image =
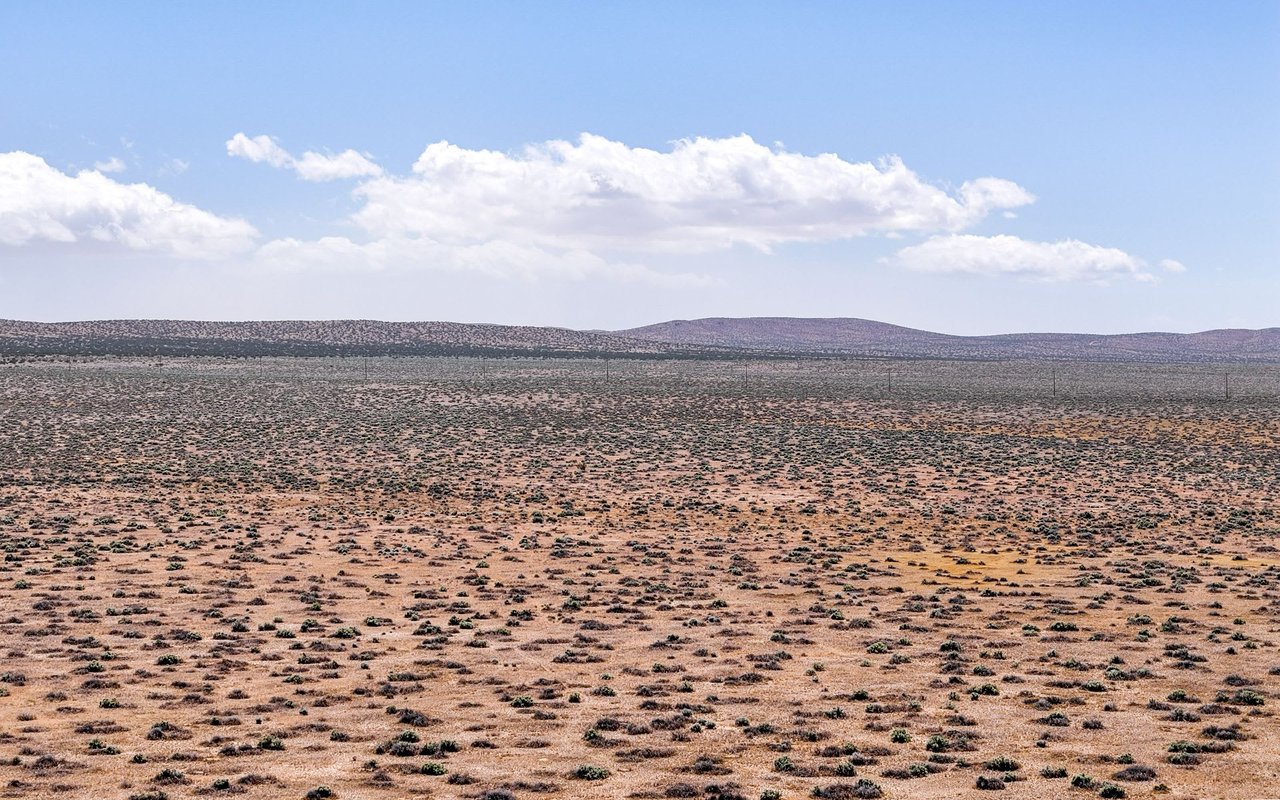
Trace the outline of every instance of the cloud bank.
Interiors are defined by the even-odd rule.
[[[180,202],[144,183],[126,184],[115,181],[98,170],[84,170],[72,176],[49,165],[42,158],[25,152],[0,153],[0,245],[15,247],[47,243],[97,253],[116,251],[157,254],[184,259],[211,260],[231,258],[251,251],[258,233],[254,227],[243,220],[223,217]]]
[[[291,154],[273,136],[237,133],[224,143],[229,156],[292,171],[304,181],[354,180],[355,211],[342,221],[342,232],[307,240],[285,237],[262,243],[253,225],[184,204],[145,184],[119,182],[106,175],[126,167],[117,157],[71,176],[24,152],[0,154],[0,245],[18,247],[38,242],[163,254],[180,259],[225,260],[275,270],[447,270],[526,279],[603,277],[671,286],[698,286],[716,282],[694,272],[664,272],[644,262],[684,263],[701,254],[744,247],[767,253],[790,243],[828,243],[868,236],[924,238],[883,261],[891,266],[921,272],[1020,277],[1048,281],[1154,280],[1156,272],[1183,272],[1183,264],[1167,259],[1154,266],[1124,251],[1077,241],[1035,242],[1008,235],[981,236],[964,232],[985,220],[1007,218],[1036,199],[1028,190],[1009,180],[985,175],[945,188],[926,181],[894,156],[875,162],[848,161],[834,154],[803,155],[758,143],[749,136],[682,139],[662,151],[631,146],[584,132],[576,141],[552,140],[511,152],[464,148],[443,140],[427,146],[406,174],[389,174],[358,151]]]
[[[644,252],[698,253],[744,245],[765,251],[787,242],[825,242],[876,234],[965,229],[994,211],[1024,206],[1035,198],[1014,182],[988,176],[968,181],[952,194],[926,182],[895,157],[876,163],[846,161],[833,154],[809,156],[771,149],[744,135],[721,139],[698,138],[678,141],[666,152],[634,147],[585,133],[576,142],[550,141],[513,154],[462,148],[444,141],[428,145],[407,176],[386,176],[360,183],[354,194],[365,203],[352,220],[374,237],[428,237],[441,242],[472,243],[500,240],[545,247]]]
[[[978,177],[949,192],[924,180],[894,156],[875,163],[847,161],[834,154],[804,155],[762,145],[747,136],[682,139],[665,151],[640,148],[584,132],[576,141],[552,140],[511,153],[468,149],[443,141],[428,145],[406,175],[371,174],[352,190],[361,207],[349,218],[361,237],[333,236],[309,242],[282,240],[262,251],[270,263],[298,268],[306,264],[382,268],[395,263],[416,263],[529,277],[545,273],[574,276],[603,273],[686,284],[708,281],[696,274],[666,275],[632,262],[647,255],[693,255],[743,246],[766,252],[790,242],[822,243],[867,236],[960,231],[995,213],[1033,204],[1035,197],[1017,183],[996,177]],[[316,177],[323,169],[303,167],[315,153],[296,160],[271,137],[238,134],[226,143],[231,155]],[[352,150],[324,162],[336,177],[357,176],[363,167]],[[338,162],[349,154],[354,158],[346,171]]]

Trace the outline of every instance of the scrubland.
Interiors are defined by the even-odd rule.
[[[44,361],[0,366],[0,795],[18,798],[671,798],[826,798],[1081,797],[1259,798],[1280,795],[1280,651],[1280,369],[1025,363],[791,361],[766,362],[404,359]]]

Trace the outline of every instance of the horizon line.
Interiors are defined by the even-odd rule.
[[[224,319],[172,317],[111,317],[63,320],[27,320],[15,318],[0,318],[0,324],[46,325],[50,326],[101,323],[165,322],[221,324],[300,323],[369,323],[395,325],[440,324],[494,327],[550,329],[624,336],[632,331],[675,323],[719,321],[856,322],[887,326],[913,332],[968,339],[1031,335],[1058,336],[1088,336],[1111,337],[1159,335],[1188,336],[1213,333],[1236,332],[1261,333],[1280,329],[1280,324],[1254,328],[1246,327],[1217,327],[1191,331],[1149,330],[1110,332],[1045,330],[1025,330],[972,334],[960,334],[884,321],[865,317],[764,315],[740,316],[717,316],[673,318],[626,328],[577,328],[564,325],[482,321],[476,322],[439,319],[420,319],[394,320],[365,317]]]

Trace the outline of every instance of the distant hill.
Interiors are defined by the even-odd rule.
[[[0,320],[0,356],[63,355],[228,355],[232,356],[411,355],[475,356],[522,355],[602,356],[612,354],[638,356],[701,355],[707,348],[635,339],[603,332],[584,332],[561,328],[437,322],[387,322],[364,320],[223,322],[156,320],[121,320],[45,323]]]
[[[1036,359],[1157,362],[1215,362],[1238,361],[1280,362],[1280,327],[1257,330],[1216,330],[1193,334],[1143,333],[1113,335],[1030,333],[983,336],[954,336],[854,318],[800,318],[764,317],[678,320],[621,331],[580,331],[562,328],[437,322],[386,322],[363,320],[224,322],[156,320],[123,320],[45,323],[0,320],[0,357],[67,355],[107,355],[322,356],[326,355],[643,357],[647,358],[766,357],[805,355],[838,357],[961,359]]]
[[[856,318],[807,318],[763,317],[755,318],[711,318],[672,321],[614,332],[624,337],[691,346],[712,346],[795,353],[855,356],[972,359],[1039,359],[1173,362],[1254,361],[1280,362],[1280,327],[1257,330],[1226,329],[1187,334],[1153,332],[1111,335],[1047,333],[1020,333],[984,336],[953,336]]]

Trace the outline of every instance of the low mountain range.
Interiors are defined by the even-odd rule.
[[[391,322],[359,320],[222,322],[218,321],[123,320],[41,323],[0,320],[0,356],[55,355],[160,355],[299,356],[363,355],[438,356],[551,356],[582,357],[611,355],[644,357],[699,355],[719,348],[670,344],[650,339],[635,339],[619,334],[544,327],[438,322]]]
[[[1221,329],[1189,334],[1155,332],[1122,334],[1024,333],[978,336],[947,335],[858,318],[809,318],[763,317],[755,318],[712,318],[673,321],[615,332],[626,337],[689,346],[711,346],[752,349],[775,352],[853,356],[960,359],[1028,359],[1187,362],[1224,361],[1280,361],[1280,328],[1251,329]]]
[[[385,322],[365,320],[222,322],[159,320],[122,320],[46,323],[0,320],[0,357],[117,355],[124,356],[325,356],[330,355],[521,356],[683,358],[787,357],[904,358],[993,360],[1036,359],[1086,361],[1195,362],[1280,362],[1280,328],[1216,330],[1187,334],[1153,332],[1125,334],[1020,333],[982,336],[954,336],[855,318],[808,318],[764,317],[678,320],[618,331],[582,331],[563,328],[439,322]]]

